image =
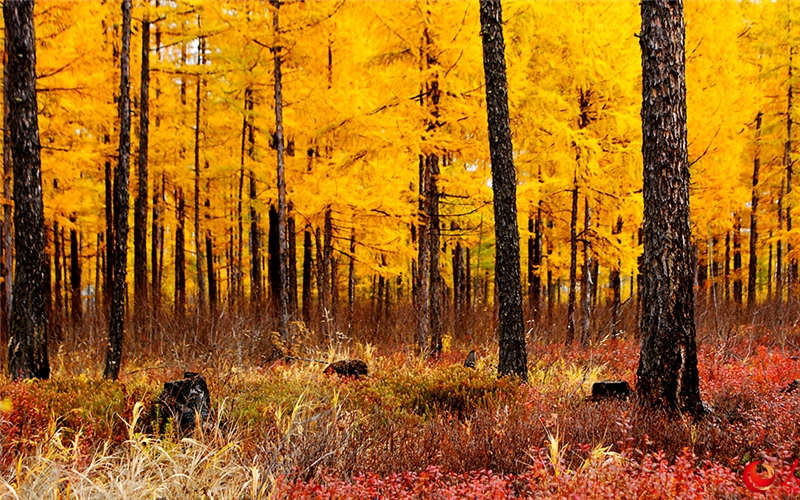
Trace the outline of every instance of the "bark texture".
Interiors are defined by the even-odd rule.
[[[47,348],[48,330],[47,316],[50,298],[50,281],[43,210],[39,135],[38,125],[35,66],[36,62],[33,10],[33,0],[4,1],[3,9],[8,57],[5,101],[8,106],[6,123],[13,167],[14,233],[16,264],[8,351],[8,367],[12,379],[49,378],[49,365]]]
[[[148,150],[149,128],[149,63],[150,23],[146,17],[142,22],[141,42],[142,40],[141,63],[140,108],[139,119],[139,146],[137,168],[137,189],[134,207],[134,316],[137,322],[141,324],[145,316],[145,306],[147,302],[147,223],[148,201]]]
[[[500,0],[480,0],[480,15],[490,148],[496,243],[495,276],[496,292],[499,303],[499,360],[498,371],[500,375],[513,374],[527,381],[527,354],[523,321],[520,264],[519,231],[517,224],[516,193],[516,175],[514,165],[508,106],[508,96],[502,25],[502,12]]]
[[[695,341],[693,276],[693,262],[689,213],[689,170],[687,146],[685,64],[683,5],[681,0],[654,0],[641,3],[642,29],[640,40],[642,54],[643,94],[642,112],[643,151],[644,248],[641,267],[642,271],[641,353],[637,373],[637,391],[641,401],[645,406],[687,411],[695,415],[702,413]]]
[[[125,313],[125,300],[127,293],[127,240],[128,232],[130,133],[130,110],[129,87],[130,83],[129,62],[131,27],[131,0],[122,0],[122,41],[120,57],[120,85],[119,110],[120,127],[118,157],[118,163],[114,171],[113,204],[114,238],[113,255],[114,261],[111,288],[111,306],[109,318],[109,343],[106,358],[104,377],[114,380],[118,379],[121,361]]]

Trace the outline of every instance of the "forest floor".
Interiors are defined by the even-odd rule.
[[[57,351],[50,356],[54,374],[50,380],[15,383],[0,377],[0,498],[519,498],[747,498],[754,494],[743,481],[745,465],[760,458],[773,470],[759,468],[753,479],[773,498],[800,498],[800,479],[791,466],[800,455],[800,390],[786,391],[791,381],[800,379],[800,355],[796,336],[776,342],[742,328],[737,335],[700,342],[699,361],[702,396],[714,411],[700,421],[641,413],[633,400],[590,401],[586,398],[596,380],[619,379],[634,383],[639,340],[606,338],[590,348],[564,347],[559,343],[533,342],[529,347],[529,383],[496,378],[496,347],[489,341],[478,347],[476,369],[462,366],[469,347],[446,339],[444,355],[437,361],[423,360],[408,349],[380,349],[354,341],[348,347],[308,348],[303,357],[325,360],[359,358],[367,362],[370,374],[361,380],[323,374],[325,364],[311,361],[240,362],[222,346],[182,366],[165,358],[128,357],[120,382],[105,381],[84,367],[98,365],[96,350]],[[206,426],[181,437],[169,425],[161,434],[144,433],[144,422],[165,381],[179,379],[185,368],[203,372],[212,396],[213,415]]]

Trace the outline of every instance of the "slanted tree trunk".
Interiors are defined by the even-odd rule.
[[[116,380],[119,375],[121,361],[125,314],[125,301],[127,293],[127,242],[128,232],[130,131],[129,62],[131,27],[131,0],[122,0],[122,40],[120,58],[120,86],[119,109],[120,129],[118,161],[114,174],[113,200],[114,232],[112,286],[111,308],[109,320],[109,341],[104,374],[105,378]]]
[[[77,327],[81,324],[82,314],[81,281],[80,246],[77,232],[73,227],[70,231],[70,275],[71,297],[71,317],[73,326]],[[73,217],[72,223],[75,222]]]
[[[689,173],[686,122],[685,60],[683,6],[681,0],[654,0],[641,3],[642,25],[640,39],[642,54],[642,117],[644,178],[643,183],[644,216],[643,221],[644,248],[642,262],[643,283],[641,325],[642,344],[637,375],[637,391],[644,406],[685,410],[694,415],[702,414],[695,340],[693,273],[689,203]]]
[[[142,21],[141,38],[142,45],[141,54],[141,75],[139,113],[139,146],[137,166],[137,189],[134,204],[134,321],[139,325],[143,324],[147,299],[147,223],[148,201],[148,152],[149,130],[149,63],[150,41],[150,23],[146,16]]]
[[[310,321],[311,308],[312,266],[313,268],[312,255],[312,241],[310,228],[306,227],[304,231],[303,275],[302,282],[302,319],[307,326]]]
[[[759,199],[758,185],[759,181],[760,159],[760,140],[762,116],[762,112],[760,110],[755,118],[756,138],[756,149],[753,164],[750,225],[749,248],[748,281],[747,300],[747,308],[752,308],[756,302],[757,257],[758,228],[757,225],[757,214]],[[767,274],[771,274],[771,269],[769,269]]]
[[[527,353],[523,321],[520,267],[519,232],[517,224],[515,168],[513,162],[513,149],[509,121],[507,84],[502,25],[502,12],[500,0],[480,0],[480,15],[490,149],[496,242],[495,276],[497,297],[499,301],[499,360],[498,371],[500,375],[514,374],[527,381]]]
[[[567,329],[566,344],[573,344],[575,336],[575,321],[576,299],[577,277],[577,231],[578,199],[578,193],[577,178],[575,178],[572,193],[572,198],[570,224],[570,258],[569,281],[568,303],[567,316]]]

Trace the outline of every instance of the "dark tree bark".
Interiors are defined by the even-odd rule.
[[[183,319],[185,315],[186,295],[185,272],[185,238],[184,234],[185,222],[185,203],[183,189],[179,188],[175,192],[176,202],[176,220],[175,243],[175,273],[174,284],[175,296],[174,301],[175,311],[175,315]]]
[[[589,345],[590,337],[590,329],[592,309],[592,304],[591,300],[592,296],[593,281],[592,277],[593,269],[593,264],[589,246],[589,233],[591,230],[591,215],[588,197],[584,194],[584,228],[582,236],[583,244],[583,260],[581,285],[582,303],[582,311],[581,344],[585,347]]]
[[[213,241],[209,230],[206,234],[206,263],[208,271],[208,283],[209,305],[212,316],[216,315],[217,304],[218,300],[217,281],[215,274],[213,246]]]
[[[80,247],[77,231],[74,228],[70,230],[70,276],[71,298],[71,317],[73,326],[79,326],[82,318],[81,278]],[[76,221],[72,220],[73,224]]]
[[[296,242],[296,233],[294,217],[289,216],[287,220],[288,257],[288,271],[289,293],[289,314],[291,318],[296,319],[298,310],[297,269]]]
[[[642,28],[640,38],[642,65],[643,198],[644,202],[643,233],[644,237],[641,329],[642,341],[637,377],[637,393],[645,406],[687,411],[695,416],[703,412],[700,396],[695,339],[693,273],[689,201],[689,171],[686,124],[686,102],[683,4],[681,0],[654,0],[641,3]]]
[[[759,181],[760,159],[760,140],[762,116],[763,116],[760,110],[755,118],[756,140],[756,150],[753,163],[751,205],[750,226],[749,249],[748,281],[747,298],[747,304],[748,308],[752,308],[756,302],[757,257],[758,228],[757,221],[759,197],[758,187]],[[772,273],[771,269],[767,272]]]
[[[741,306],[743,298],[743,293],[741,274],[742,261],[741,254],[741,219],[737,214],[733,234],[733,271],[734,275],[733,284],[733,297],[736,304]]]
[[[533,260],[534,272],[532,282],[532,305],[531,303],[533,317],[538,320],[540,316],[541,302],[541,291],[542,285],[541,272],[542,261],[543,257],[542,252],[542,202],[540,199],[537,205],[536,216],[534,222],[534,245]]]
[[[140,326],[145,318],[145,310],[147,302],[147,223],[148,201],[148,152],[149,130],[149,63],[150,41],[150,24],[146,16],[142,21],[141,40],[142,44],[141,55],[141,75],[139,112],[139,146],[137,168],[137,190],[134,205],[134,319]]]
[[[354,227],[351,231],[350,244],[350,249],[348,273],[348,335],[352,336],[353,330],[354,300],[355,302],[355,279],[354,266],[356,246],[355,245],[355,230]]]
[[[155,319],[158,316],[160,307],[161,297],[161,282],[160,278],[163,266],[163,262],[159,257],[159,250],[163,243],[161,215],[162,210],[160,201],[162,194],[159,190],[157,179],[153,182],[153,198],[151,236],[151,286],[152,314]]]
[[[250,227],[249,242],[251,262],[250,273],[250,298],[251,304],[257,312],[262,304],[262,278],[261,255],[261,235],[259,227],[259,217],[256,207],[257,190],[254,170],[251,165],[249,172],[249,201]],[[247,89],[245,93],[248,115],[246,115],[248,143],[247,153],[249,160],[253,160],[255,149],[255,128],[253,122],[254,97],[251,89]]]
[[[575,332],[576,290],[577,286],[577,232],[578,200],[578,191],[577,180],[575,177],[572,192],[572,198],[570,224],[570,257],[569,280],[568,305],[567,316],[567,327],[566,344],[571,344],[574,342]]]
[[[731,236],[729,230],[726,234],[725,245],[725,250],[723,266],[724,296],[726,302],[730,300],[730,248]]]
[[[67,275],[69,267],[68,259],[66,251],[66,247],[67,249],[64,227],[60,228],[60,245],[62,249],[61,256],[61,265],[62,275],[61,282],[63,285],[61,292],[64,298],[64,304],[63,317],[65,318],[69,317],[70,303],[68,299],[70,292],[70,287]]]
[[[618,260],[616,267],[610,272],[610,277],[612,292],[612,335],[617,336],[619,332],[619,311],[621,304],[621,273],[620,269],[621,265],[621,261]],[[621,235],[623,223],[622,217],[618,217],[616,224],[612,228],[612,235]],[[620,246],[622,243],[621,241],[618,236],[617,242]]]
[[[784,148],[784,162],[786,173],[786,181],[785,220],[787,233],[791,233],[792,229],[792,200],[791,195],[792,189],[793,161],[791,157],[792,152],[793,102],[793,87],[792,83],[793,73],[793,64],[794,44],[790,43],[788,57],[787,99],[786,118],[786,140]],[[793,302],[793,287],[797,274],[797,260],[792,256],[792,247],[791,242],[787,237],[786,248],[786,259],[790,261],[787,266],[786,275],[787,303]],[[787,20],[787,34],[791,34],[791,16],[788,12],[789,16]]]
[[[114,231],[112,287],[111,307],[109,321],[109,341],[104,374],[105,378],[116,380],[119,375],[121,361],[125,314],[125,300],[127,293],[127,240],[128,232],[130,133],[129,62],[131,27],[131,0],[122,0],[122,41],[120,57],[120,87],[119,108],[120,130],[118,160],[114,173],[113,203]]]
[[[204,263],[202,237],[200,230],[200,214],[201,208],[200,195],[200,130],[202,77],[199,74],[196,81],[195,108],[194,147],[194,225],[195,260],[198,289],[197,292],[198,302],[197,306],[199,314],[205,310],[205,275],[203,267]],[[204,64],[203,58],[203,54],[205,50],[205,41],[201,36],[198,49],[198,65]]]
[[[4,280],[0,286],[0,333],[0,345],[4,346],[8,345],[10,313],[13,295],[13,216],[11,203],[4,203],[3,208],[2,241],[2,260],[0,264],[0,274]],[[13,170],[12,159],[12,149],[10,143],[10,134],[8,92],[3,92],[3,195],[6,200],[11,199],[13,195],[12,190]],[[4,36],[3,66],[3,88],[9,88],[8,75],[8,37]]]
[[[270,315],[277,315],[279,311],[280,290],[281,286],[280,277],[280,270],[278,232],[278,213],[274,205],[270,205],[268,216],[268,227],[267,248],[268,252],[267,265],[267,276],[270,294],[269,297]]]
[[[429,154],[426,158],[427,168],[429,175],[426,185],[426,195],[428,211],[428,221],[430,261],[429,293],[430,297],[429,303],[430,311],[430,335],[429,356],[438,357],[442,350],[442,333],[443,327],[442,316],[443,316],[441,295],[442,291],[440,269],[439,271],[440,253],[439,245],[440,235],[439,204],[438,177],[439,173],[439,159],[437,155]]]
[[[527,270],[528,288],[528,307],[532,316],[535,314],[534,309],[533,287],[534,271],[534,259],[535,261],[534,252],[534,220],[532,212],[528,217],[528,250],[527,254],[528,260]]]
[[[289,318],[288,278],[287,257],[288,253],[287,238],[287,206],[284,156],[283,109],[282,90],[281,57],[281,46],[274,46],[274,92],[277,151],[277,178],[278,200],[278,226],[280,286],[279,305],[279,332],[284,343],[289,341],[289,332],[288,328]],[[272,0],[275,10],[273,20],[273,28],[276,38],[279,32],[279,19],[278,15],[280,4],[280,0]]]
[[[104,298],[104,311],[107,315],[110,310],[112,290],[113,274],[113,266],[114,260],[113,256],[114,242],[113,196],[113,184],[112,175],[113,173],[110,160],[107,160],[104,165],[105,197],[105,213],[106,233],[105,238],[106,242],[105,253]]]
[[[775,290],[778,302],[782,302],[783,298],[783,249],[781,237],[779,235],[776,242],[775,269]],[[783,232],[783,207],[784,185],[784,181],[783,179],[778,193],[777,208],[777,230],[779,234]]]
[[[62,247],[59,237],[59,228],[58,223],[56,220],[53,224],[54,268],[55,281],[54,288],[54,304],[53,324],[57,338],[61,338],[61,327],[62,323],[65,318],[64,313],[64,300],[66,300],[62,293],[62,273],[61,256],[63,251],[66,251]]]
[[[312,255],[312,240],[310,228],[306,227],[304,231],[304,243],[303,266],[302,291],[302,316],[304,323],[308,324],[310,320],[311,308],[312,266],[313,268]]]
[[[527,354],[523,321],[520,267],[519,232],[517,224],[516,195],[516,179],[509,119],[506,71],[502,25],[502,13],[500,0],[480,0],[480,14],[484,69],[486,84],[486,96],[491,163],[496,242],[495,276],[497,296],[499,301],[499,360],[498,371],[500,375],[514,374],[527,381]]]
[[[425,197],[427,176],[427,169],[423,155],[419,155],[419,200],[418,205],[420,222],[418,228],[418,246],[416,292],[415,298],[417,314],[417,345],[421,354],[427,350],[427,343],[430,336],[430,289],[429,285],[430,267],[430,255],[427,222],[427,201]]]

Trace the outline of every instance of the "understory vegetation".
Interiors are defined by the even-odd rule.
[[[800,455],[800,390],[784,391],[791,381],[800,378],[800,337],[785,307],[769,312],[767,304],[749,323],[738,327],[732,311],[698,313],[702,399],[714,410],[700,421],[638,411],[635,401],[614,400],[594,402],[587,399],[594,381],[619,379],[634,383],[639,344],[633,328],[619,336],[596,336],[590,348],[565,347],[545,320],[529,331],[529,383],[521,386],[514,378],[496,378],[497,353],[488,330],[481,326],[470,335],[445,335],[444,352],[437,361],[422,358],[400,342],[404,323],[399,315],[368,343],[354,337],[333,345],[322,342],[313,332],[297,328],[293,354],[303,360],[288,361],[253,322],[249,328],[225,316],[180,330],[173,325],[147,333],[160,341],[130,343],[152,347],[132,351],[118,382],[103,379],[89,328],[69,333],[53,357],[51,380],[16,382],[0,378],[0,497],[7,498],[439,498],[576,497],[617,498],[744,498],[750,495],[741,478],[745,464],[759,458],[772,465],[779,480],[768,492],[772,498],[790,498],[800,496],[800,481],[789,478],[792,461]],[[164,381],[180,378],[184,370],[198,371],[206,378],[212,397],[212,418],[204,426],[182,436],[169,424],[161,434],[148,421]],[[366,360],[370,374],[357,380],[322,373],[328,361],[352,358]],[[475,370],[462,366],[468,350],[478,353]],[[205,341],[195,328],[216,335]],[[491,310],[475,316],[490,319]]]

